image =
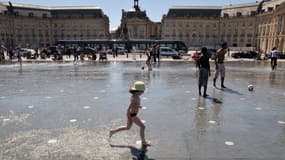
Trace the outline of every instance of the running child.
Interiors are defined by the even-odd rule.
[[[145,85],[144,82],[140,81],[136,81],[129,91],[132,94],[129,106],[127,110],[126,117],[127,115],[127,125],[125,126],[121,126],[115,129],[111,129],[109,133],[109,137],[110,139],[112,135],[120,131],[127,130],[129,130],[134,122],[139,128],[140,126],[140,135],[142,143],[142,145],[148,146],[151,145],[149,141],[145,139],[145,126],[144,124],[138,116],[138,112],[142,107],[140,103],[140,96],[144,93],[145,89]]]

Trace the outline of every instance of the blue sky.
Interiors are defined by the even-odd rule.
[[[101,8],[105,14],[109,17],[110,21],[110,29],[119,27],[120,22],[122,9],[127,10],[131,9],[133,5],[133,0],[9,0],[13,3],[18,3],[38,5],[51,6],[97,6]],[[219,6],[224,5],[244,3],[248,3],[255,2],[255,0],[139,0],[139,4],[142,10],[146,10],[148,16],[152,21],[157,22],[161,21],[163,14],[166,14],[171,6],[180,5],[186,5],[195,6],[199,5],[204,6]],[[5,2],[9,2],[6,0],[0,0],[0,1]]]

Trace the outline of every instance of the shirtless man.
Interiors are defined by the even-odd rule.
[[[217,54],[214,59],[216,68],[215,77],[214,75],[213,84],[216,89],[216,80],[218,77],[220,72],[221,74],[221,88],[226,88],[224,84],[225,76],[225,67],[224,63],[225,55],[227,52],[227,43],[223,43],[222,46],[222,48],[218,50]]]

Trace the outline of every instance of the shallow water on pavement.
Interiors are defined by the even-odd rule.
[[[0,159],[121,159],[129,159],[142,156],[149,159],[269,159],[285,159],[285,99],[285,63],[279,63],[277,71],[271,71],[268,62],[254,62],[242,61],[226,63],[226,79],[225,84],[228,88],[221,90],[212,87],[213,71],[208,83],[208,98],[199,97],[197,89],[197,72],[192,62],[162,62],[153,66],[153,71],[147,71],[147,66],[143,71],[144,62],[112,62],[75,64],[69,63],[60,63],[24,64],[22,68],[17,65],[6,65],[0,66]],[[128,89],[136,79],[146,82],[147,89],[141,98],[144,109],[140,111],[139,116],[146,123],[146,137],[152,141],[153,146],[148,148],[147,152],[140,150],[139,139],[139,128],[134,125],[131,130],[114,135],[109,146],[108,137],[109,129],[125,124],[125,114],[129,101],[130,96]],[[254,85],[254,91],[248,91],[248,84]],[[218,78],[217,83],[219,88],[220,81]]]

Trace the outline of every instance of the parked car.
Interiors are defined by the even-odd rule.
[[[118,54],[120,55],[124,55],[125,53],[126,52],[124,47],[118,47]]]
[[[97,53],[96,49],[88,47],[84,48],[83,48],[79,51],[82,52],[85,54],[92,55]]]
[[[268,59],[268,55],[264,53],[259,53],[261,54],[257,54],[259,55],[255,58],[258,60],[267,60]]]
[[[107,49],[106,53],[110,55],[112,55],[114,53],[112,49]]]
[[[217,50],[215,49],[208,49],[208,52],[211,54],[216,54]]]
[[[87,57],[92,60],[96,60],[97,58],[97,54],[96,56],[97,50],[93,48],[85,48],[84,53],[87,54]]]
[[[168,47],[160,47],[160,55],[163,56],[178,56],[179,55],[178,52],[173,49],[172,49]]]
[[[280,59],[285,59],[285,54],[283,52],[279,52],[278,50],[277,54],[277,58]],[[271,53],[268,53],[267,55],[268,59],[271,59]]]
[[[285,59],[285,54],[281,52],[278,52],[277,57],[280,59]]]
[[[27,58],[27,59],[31,59],[35,57],[35,55],[36,51],[32,49],[24,48],[20,48],[20,52],[21,56]],[[16,51],[13,51],[14,56],[16,57],[18,56],[14,54],[16,54]]]
[[[258,54],[257,52],[253,51],[248,51],[247,53],[246,51],[243,58],[255,58],[253,59],[257,58]]]
[[[234,52],[236,53],[232,53],[231,56],[234,58],[242,58],[243,56],[243,52]]]
[[[105,51],[100,51],[99,54],[99,61],[107,60],[107,52]]]
[[[257,52],[252,51],[248,51],[246,52],[239,52],[233,53],[230,55],[234,58],[257,58],[258,54]]]
[[[118,54],[120,55],[124,55],[125,53],[125,48],[123,47],[118,47]],[[116,52],[112,50],[114,49],[108,49],[107,52],[107,54],[113,55],[112,54]]]
[[[215,49],[208,49],[208,53],[209,53],[211,59],[214,60],[215,57],[217,53],[217,50]]]

